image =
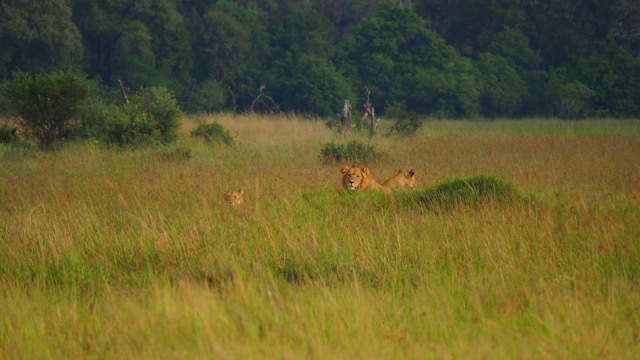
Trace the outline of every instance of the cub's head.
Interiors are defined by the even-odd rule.
[[[224,194],[224,198],[227,203],[231,205],[235,206],[243,204],[243,199],[242,197],[243,193],[243,189],[239,189],[237,190],[232,190],[225,193]]]
[[[343,175],[342,180],[342,184],[345,189],[350,190],[362,190],[364,185],[368,183],[370,176],[369,170],[361,165],[355,164],[351,167],[344,166],[341,171]]]
[[[417,181],[415,175],[414,169],[412,168],[409,170],[404,172],[406,179],[406,186],[412,188],[416,187],[417,185]]]

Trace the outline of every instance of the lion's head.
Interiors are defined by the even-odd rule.
[[[359,190],[357,191],[372,189],[380,190],[386,192],[391,192],[388,188],[383,186],[376,182],[369,170],[360,164],[355,164],[351,167],[344,166],[342,169],[342,186],[348,190]]]
[[[243,199],[242,197],[243,193],[243,189],[239,189],[237,190],[232,190],[225,193],[224,194],[224,198],[227,203],[231,205],[235,206],[243,204]]]
[[[385,181],[382,185],[391,188],[402,188],[404,187],[413,188],[417,186],[417,182],[414,169],[412,168],[407,171],[401,168],[397,174],[391,178]]]

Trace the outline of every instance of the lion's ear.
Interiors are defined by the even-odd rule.
[[[370,174],[369,169],[365,167],[362,167],[362,172],[367,175],[369,176]]]
[[[243,196],[241,195],[243,195],[243,190],[241,187],[238,191],[239,195]]]
[[[341,168],[341,173],[344,174],[346,174],[348,172],[349,168],[347,166],[343,166],[342,170]]]

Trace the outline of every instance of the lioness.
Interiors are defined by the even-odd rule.
[[[400,168],[398,173],[394,176],[384,182],[382,185],[394,189],[406,187],[413,188],[417,186],[417,181],[415,175],[414,169],[412,168],[406,171]]]
[[[242,189],[227,191],[229,192],[224,193],[224,198],[227,203],[233,206],[243,205],[243,199],[242,197],[243,193],[243,189],[241,188]]]
[[[359,164],[355,164],[351,167],[344,166],[342,169],[342,184],[345,189],[350,190],[357,190],[359,191],[372,189],[389,193],[392,191],[388,187],[380,185],[373,177],[368,169]]]

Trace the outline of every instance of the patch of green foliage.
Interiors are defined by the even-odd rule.
[[[403,109],[403,108],[397,105],[394,105],[389,108],[386,115],[391,118],[395,119],[395,121],[391,128],[390,133],[395,132],[400,135],[410,135],[415,133],[423,126],[423,122],[416,112]]]
[[[117,104],[106,104],[100,100],[94,99],[86,102],[82,114],[85,136],[96,138],[105,143],[122,147],[134,147],[159,144],[168,144],[175,140],[181,112],[174,97],[165,87],[149,87],[141,90],[131,96],[129,103]]]
[[[16,134],[16,128],[14,127],[9,126],[9,125],[5,123],[1,125],[0,126],[0,144],[14,144],[18,142],[19,140],[18,136]]]
[[[219,122],[214,122],[209,124],[201,123],[191,132],[191,136],[196,137],[202,138],[207,143],[213,144],[214,143],[223,143],[229,146],[233,146],[235,144],[233,138],[228,129],[224,128]]]
[[[439,184],[434,187],[410,192],[397,193],[396,196],[404,202],[409,204],[413,203],[431,209],[450,209],[458,205],[475,205],[483,202],[508,200],[514,198],[517,194],[512,184],[508,181],[487,175],[477,175],[465,178],[456,178],[448,180]]]
[[[77,127],[77,119],[82,105],[89,95],[89,83],[84,76],[71,72],[56,72],[49,74],[43,74],[33,75],[27,72],[17,71],[13,73],[13,79],[4,83],[2,87],[3,94],[9,102],[11,111],[17,116],[19,126],[25,135],[33,139],[43,148],[49,148],[61,140],[69,138]]]
[[[352,140],[345,144],[335,144],[333,141],[325,145],[321,150],[319,156],[320,160],[325,163],[337,162],[338,163],[344,162],[351,163],[355,162],[360,163],[366,163],[377,158],[379,156],[372,145],[366,145],[354,140]]]

